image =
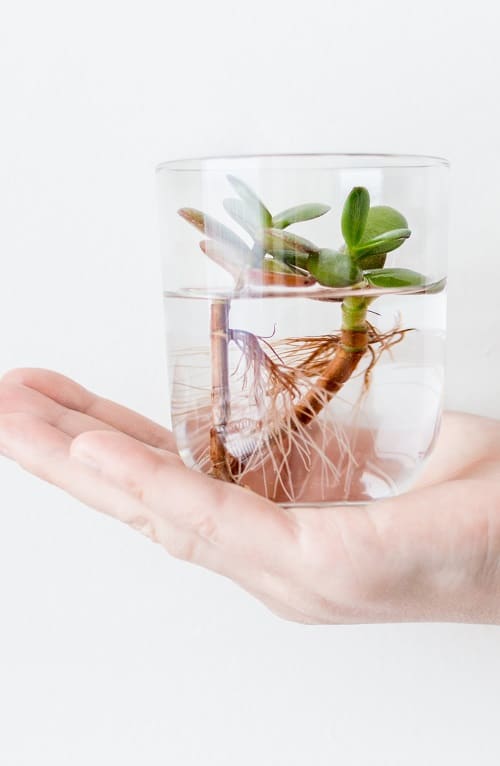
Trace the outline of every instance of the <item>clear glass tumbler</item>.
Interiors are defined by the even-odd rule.
[[[437,437],[442,409],[445,330],[448,163],[443,159],[419,156],[329,154],[222,157],[170,161],[157,170],[172,424],[180,454],[186,465],[222,481],[240,484],[286,506],[366,502],[404,492],[414,482]]]

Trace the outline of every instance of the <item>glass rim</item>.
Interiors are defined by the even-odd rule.
[[[239,154],[229,155],[211,155],[168,160],[158,164],[155,169],[157,173],[164,171],[175,172],[194,171],[198,172],[223,171],[221,164],[227,163],[235,165],[255,162],[274,170],[283,169],[312,169],[313,162],[326,161],[337,163],[330,167],[318,167],[325,170],[329,169],[336,170],[354,168],[397,168],[401,169],[442,167],[449,168],[450,164],[449,160],[439,156],[429,155],[397,153],[345,152],[320,152],[288,153]],[[311,162],[311,168],[295,167],[293,162]],[[278,167],[281,162],[283,167]]]

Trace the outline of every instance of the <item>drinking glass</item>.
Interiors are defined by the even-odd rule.
[[[157,172],[171,418],[179,453],[186,465],[222,481],[239,484],[283,505],[358,504],[398,494],[410,488],[434,446],[442,413],[445,334],[448,164],[444,159],[422,156],[342,154],[215,157],[172,161],[159,165]]]

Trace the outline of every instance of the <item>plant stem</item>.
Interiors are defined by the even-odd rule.
[[[352,375],[368,348],[368,327],[366,317],[368,307],[372,299],[356,297],[346,297],[342,303],[342,322],[339,346],[332,360],[327,366],[315,384],[295,407],[295,414],[298,424],[305,425],[311,422],[314,418]]]
[[[234,482],[230,468],[225,443],[227,426],[230,416],[230,399],[228,354],[229,328],[228,320],[229,314],[229,300],[216,300],[211,303],[210,314],[211,368],[211,391],[212,425],[210,431],[210,457],[212,465],[211,474],[216,478]]]

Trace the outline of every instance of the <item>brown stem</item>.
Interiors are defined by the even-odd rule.
[[[290,419],[280,428],[269,436],[269,442],[282,444],[287,441],[291,430],[297,431],[300,427],[307,426],[351,377],[363,357],[369,349],[370,337],[368,324],[363,320],[363,327],[358,326],[354,329],[343,328],[340,333],[338,345],[333,358],[326,365],[314,384],[296,405],[294,409],[294,417]],[[241,456],[237,459],[230,455],[231,467],[231,476],[236,476],[243,471],[251,452],[245,456]]]
[[[360,330],[342,329],[340,337],[340,343],[333,359],[327,366],[315,384],[295,407],[295,413],[297,424],[306,425],[312,421],[330,399],[337,393],[347,380],[351,377],[360,361],[368,349],[368,330]]]
[[[210,431],[210,457],[212,465],[211,476],[228,481],[234,481],[230,467],[228,454],[225,445],[227,425],[230,417],[230,399],[228,354],[229,328],[228,320],[229,314],[229,302],[225,300],[216,300],[211,304],[210,327],[211,351],[211,390],[212,424]]]
[[[366,319],[366,303],[359,301],[343,305],[343,323],[334,357],[326,365],[314,384],[296,405],[294,409],[294,415],[287,427],[296,430],[309,424],[352,376],[361,360],[368,350],[373,339],[370,335],[370,327]],[[226,436],[227,426],[230,419],[230,403],[228,345],[231,335],[228,322],[229,308],[229,301],[220,300],[212,302],[210,323],[212,358],[212,426],[210,432],[210,457],[212,465],[211,476],[234,483],[246,462],[248,456],[236,458],[227,451],[226,444]],[[279,436],[275,433],[271,440],[275,439]]]

